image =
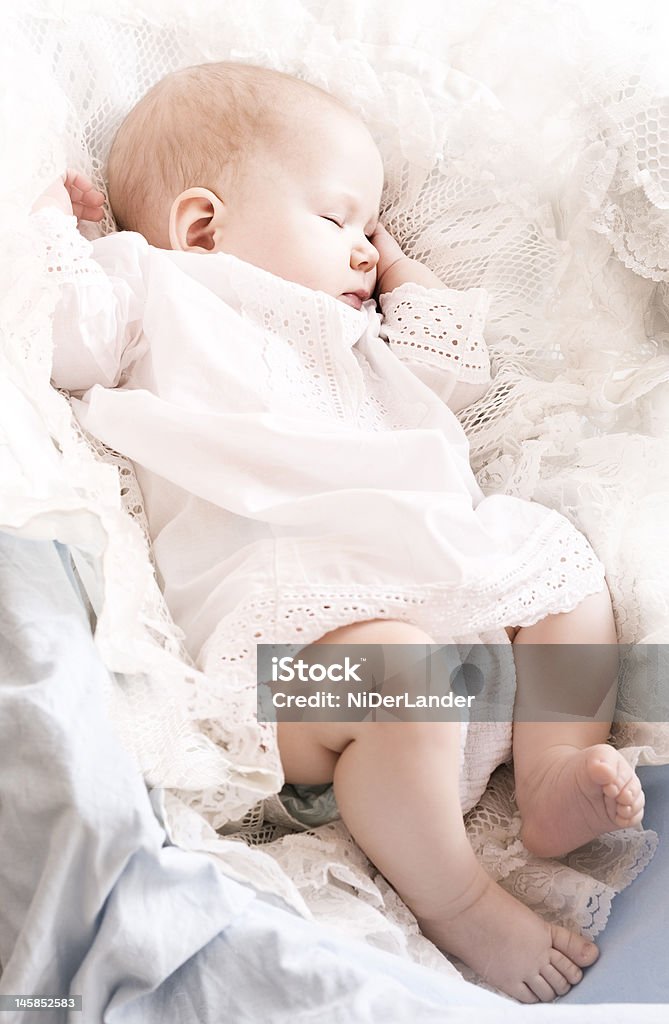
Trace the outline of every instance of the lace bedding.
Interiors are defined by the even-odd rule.
[[[302,835],[263,821],[257,802],[281,783],[277,765],[250,758],[242,731],[237,749],[219,744],[188,715],[193,687],[216,687],[217,680],[190,662],[153,577],[140,492],[129,463],[79,434],[65,397],[50,389],[51,347],[50,317],[58,296],[37,232],[25,216],[35,196],[68,164],[89,169],[100,185],[107,147],[122,116],[151,83],[176,66],[229,57],[265,63],[304,76],[338,94],[366,117],[387,162],[384,220],[409,254],[421,258],[458,289],[484,287],[493,297],[485,332],[495,380],[484,397],[461,413],[481,488],[537,500],[562,512],[586,534],[607,571],[621,642],[665,642],[669,633],[669,539],[663,519],[669,493],[669,328],[669,166],[666,106],[659,71],[648,57],[649,36],[612,23],[588,25],[588,15],[573,3],[524,3],[423,4],[408,14],[406,3],[293,2],[290,15],[257,2],[220,11],[207,5],[148,4],[148,0],[110,13],[63,16],[46,2],[10,21],[5,43],[7,132],[20,142],[4,183],[2,274],[7,289],[0,314],[1,528],[31,536],[54,537],[78,548],[77,567],[98,617],[95,642],[118,681],[107,696],[120,733],[151,784],[161,788],[174,841],[223,857],[216,809],[225,804],[225,828],[245,841],[225,844],[225,869],[289,900],[296,908],[440,970],[450,969],[442,956],[419,934],[411,916],[351,842],[340,822]],[[533,859],[521,846],[508,769],[500,769],[467,822],[470,837],[489,872],[541,913],[595,935],[604,927],[612,899],[648,862],[656,842],[653,833],[608,835],[558,863]],[[636,677],[629,673],[620,698],[630,721],[616,732],[631,761],[669,761],[667,727],[633,725]]]

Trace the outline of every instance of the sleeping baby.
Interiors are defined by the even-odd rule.
[[[70,173],[35,204],[51,239],[51,267],[62,288],[54,322],[53,383],[74,393],[73,408],[84,429],[132,460],[143,492],[157,572],[169,607],[198,665],[215,658],[231,688],[254,679],[256,644],[377,644],[400,645],[456,643],[513,644],[517,662],[514,723],[503,735],[483,723],[399,721],[282,721],[263,734],[280,758],[287,784],[334,787],[337,810],[359,845],[413,911],[424,934],[446,953],[456,955],[488,983],[522,1002],[549,1001],[567,992],[599,954],[595,945],[564,927],[546,923],[494,882],[480,866],[467,839],[462,814],[478,801],[492,770],[512,755],[524,846],[538,856],[561,856],[605,832],[641,822],[644,795],[633,770],[607,740],[616,695],[616,633],[604,571],[585,538],[555,511],[505,495],[483,496],[468,462],[468,444],[455,412],[483,394],[491,376],[482,330],[489,299],[482,289],[455,291],[404,252],[379,221],[385,171],[367,126],[341,102],[306,82],[268,69],[233,63],[214,63],[177,71],[156,84],[128,115],[116,137],[108,163],[109,196],[120,231],[91,243],[80,237],[74,217],[100,220],[103,198],[82,174]],[[587,645],[594,653],[567,672],[518,653],[527,645]],[[582,717],[584,694],[599,719]],[[541,710],[557,706],[561,713],[544,722]]]

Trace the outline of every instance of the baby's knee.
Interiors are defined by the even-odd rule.
[[[311,646],[311,657],[322,657],[312,648],[324,645],[340,646],[345,645],[356,646],[355,659],[363,659],[366,668],[366,686],[371,678],[376,686],[385,683],[392,678],[396,685],[405,687],[415,685],[418,673],[425,670],[426,659],[424,651],[414,651],[416,647],[424,648],[434,643],[432,637],[422,629],[412,623],[396,620],[375,619],[357,622],[341,627],[326,634]],[[331,651],[338,660],[346,651]]]
[[[390,619],[372,619],[349,624],[331,631],[314,643],[321,644],[395,644],[418,645],[433,645],[434,641],[428,633],[418,626],[412,623],[400,620]]]
[[[579,641],[591,644],[610,645],[617,646],[617,635],[611,598],[608,588],[605,584],[601,590],[586,597],[576,608],[572,614],[577,621]]]

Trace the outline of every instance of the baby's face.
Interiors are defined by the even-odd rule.
[[[312,115],[301,122],[297,134],[280,150],[261,147],[259,157],[249,159],[242,173],[240,184],[228,199],[220,193],[219,228],[214,234],[214,244],[208,251],[224,251],[283,278],[326,293],[357,308],[374,292],[378,254],[369,240],[377,224],[383,181],[383,163],[367,128],[352,115],[327,108],[318,118]]]

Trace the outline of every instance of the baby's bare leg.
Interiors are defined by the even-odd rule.
[[[527,848],[541,856],[560,856],[593,839],[601,833],[638,824],[643,816],[644,797],[637,775],[621,755],[606,742],[615,705],[618,663],[615,628],[608,589],[587,598],[571,612],[550,616],[533,626],[520,629],[514,640],[517,680],[513,748],[517,803],[523,820],[522,837]],[[534,645],[571,645],[554,648]],[[579,715],[584,721],[572,720]]]
[[[493,882],[480,867],[466,836],[459,799],[458,770],[460,751],[460,724],[412,722],[279,722],[279,744],[287,781],[305,785],[333,781],[340,813],[356,841],[412,909],[424,933],[444,951],[458,956],[488,982],[523,1002],[549,1001],[566,991],[583,976],[580,968],[595,962],[597,947],[567,929],[547,924]],[[431,644],[430,637],[408,624],[376,621],[342,628],[324,636],[320,643]]]

